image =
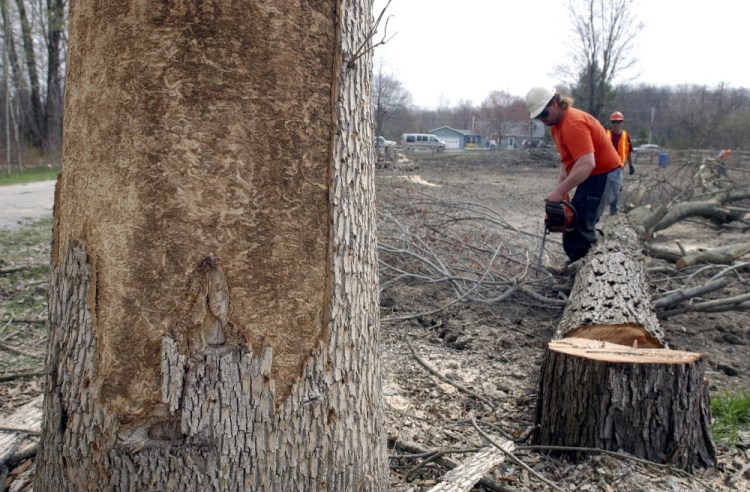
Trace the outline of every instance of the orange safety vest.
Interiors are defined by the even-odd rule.
[[[620,135],[620,138],[617,146],[616,147],[617,152],[620,157],[621,163],[621,167],[623,167],[627,159],[629,152],[628,140],[629,141],[627,130],[623,130]],[[612,136],[612,131],[607,129],[607,134],[611,142]]]

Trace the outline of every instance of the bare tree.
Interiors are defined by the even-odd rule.
[[[411,101],[411,95],[403,86],[402,82],[395,78],[392,74],[386,73],[385,65],[382,60],[376,64],[373,80],[373,109],[375,121],[375,131],[376,135],[381,135],[386,134],[394,138],[395,134],[387,131],[387,124],[397,113],[402,111],[410,105]]]
[[[504,91],[492,91],[482,103],[480,107],[480,112],[483,120],[487,126],[487,134],[491,136],[496,136],[499,143],[510,130],[528,122],[528,114],[522,101],[519,97],[511,95]]]
[[[47,91],[45,109],[45,149],[49,152],[57,153],[61,148],[63,111],[64,75],[63,69],[65,60],[66,16],[65,0],[46,0],[47,26],[46,34],[47,46],[47,72],[46,77]]]
[[[457,129],[472,129],[475,124],[478,111],[477,109],[470,100],[459,100],[458,102],[451,112],[450,123],[449,125]]]
[[[66,28],[67,4],[65,0],[17,0],[2,2],[3,40],[4,58],[9,74],[6,95],[13,119],[13,133],[22,135],[25,144],[43,152],[58,153],[61,143],[62,113],[65,70]]]
[[[750,108],[745,109],[728,115],[725,125],[724,131],[721,135],[719,145],[723,147],[738,148],[750,148],[750,122]]]
[[[635,65],[636,61],[633,57],[632,53],[638,34],[642,28],[642,24],[637,22],[633,11],[634,7],[631,0],[569,0],[568,4],[577,44],[571,50],[572,66],[560,67],[563,74],[572,79],[573,93],[579,107],[597,117],[602,117],[613,97],[612,87],[616,79]]]
[[[668,112],[666,116],[671,126],[679,130],[680,134],[674,138],[676,145],[684,147],[703,148],[709,143],[716,140],[721,132],[723,124],[727,117],[727,94],[726,87],[722,84],[713,91],[704,86],[682,86],[672,92],[669,98]]]
[[[29,116],[29,137],[32,144],[36,147],[41,148],[44,141],[45,121],[43,104],[42,103],[42,89],[40,82],[37,60],[34,45],[34,35],[31,21],[26,12],[26,8],[24,0],[16,0],[17,7],[21,28],[24,57],[30,89],[31,114]]]

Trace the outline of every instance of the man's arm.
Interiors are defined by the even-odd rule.
[[[632,143],[630,139],[630,135],[627,136],[628,140],[627,142],[628,146],[628,152],[627,157],[626,159],[629,166],[629,174],[632,174],[631,175],[635,173],[635,169],[632,162],[632,158],[631,158],[633,150]]]
[[[570,191],[588,178],[595,167],[594,151],[581,156],[574,164],[570,172],[544,200],[551,202],[559,202],[563,199],[563,195],[570,192]]]

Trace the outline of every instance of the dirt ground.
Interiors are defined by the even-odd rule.
[[[391,491],[426,491],[439,482],[447,469],[445,460],[460,462],[475,449],[489,444],[477,427],[493,440],[510,439],[516,443],[516,455],[532,472],[509,460],[494,469],[491,481],[474,490],[554,490],[532,474],[539,473],[563,491],[645,491],[749,490],[750,433],[744,433],[739,447],[717,443],[718,467],[689,474],[616,456],[594,453],[576,461],[527,447],[533,426],[540,364],[545,346],[555,331],[572,280],[536,269],[543,226],[543,198],[556,182],[558,167],[553,151],[531,150],[466,153],[419,154],[393,168],[376,169],[381,269],[381,337],[386,426],[391,462]],[[0,367],[17,377],[0,385],[0,410],[6,415],[40,395],[45,346],[46,290],[50,219],[0,237],[0,267],[24,265],[22,272],[0,275],[0,303],[10,314],[0,319]],[[671,348],[703,353],[706,359],[706,377],[712,394],[750,389],[750,359],[747,355],[748,313],[683,314],[662,320]],[[661,232],[654,240],[668,245],[678,239],[687,247],[748,241],[747,222],[717,227],[692,219]],[[625,200],[640,183],[648,184],[651,197],[660,200],[659,189],[669,190],[682,171],[676,166],[661,170],[654,165],[637,165],[637,175],[626,177]],[[433,272],[449,269],[457,285],[468,277],[481,275],[485,285],[503,287],[523,285],[544,297],[535,297],[518,291],[500,300],[493,290],[471,289],[460,297],[447,281],[435,281]],[[416,253],[428,260],[413,276],[387,267],[408,241],[416,242]],[[559,238],[551,236],[541,262],[548,267],[564,260]],[[662,292],[685,280],[685,274],[652,276],[652,289]],[[34,476],[27,459],[10,473]],[[485,269],[488,257],[509,282]],[[664,261],[647,259],[648,268],[671,268]],[[430,243],[416,233],[431,230]],[[396,266],[411,267],[407,261]]]
[[[476,422],[490,437],[514,439],[518,448],[531,443],[528,438],[533,427],[539,369],[544,349],[553,334],[562,309],[517,294],[499,302],[455,301],[457,295],[443,282],[429,282],[411,278],[399,282],[381,273],[381,306],[384,383],[393,491],[423,491],[437,484],[446,468],[425,462],[423,451],[464,450],[488,445],[474,426]],[[377,169],[381,263],[392,257],[382,250],[384,242],[395,241],[428,213],[425,199],[465,204],[479,204],[492,210],[494,219],[505,219],[494,239],[508,237],[502,255],[525,260],[516,262],[521,274],[529,278],[528,265],[536,265],[543,225],[543,197],[555,186],[558,170],[554,151],[532,150],[469,154],[419,154],[393,168]],[[695,490],[750,490],[748,469],[750,436],[745,435],[744,449],[717,444],[720,464],[714,469],[697,471],[692,475],[603,454],[593,454],[577,462],[535,450],[521,450],[516,453],[522,461],[564,490],[690,491]],[[746,312],[677,315],[662,321],[671,348],[702,353],[706,359],[706,376],[711,392],[750,390],[750,360],[747,356],[748,316]],[[713,245],[747,238],[747,224],[707,228],[703,222],[689,221],[666,230],[654,240],[668,242],[678,239],[689,245]],[[492,473],[499,490],[553,490],[517,464],[505,462]],[[640,183],[663,181],[665,170],[649,165],[637,165],[637,174],[625,177],[623,203]],[[559,238],[549,238],[543,262],[546,266],[564,260]],[[534,285],[539,289],[560,279],[544,275]],[[394,221],[382,217],[400,208],[410,210]],[[669,266],[661,260],[647,259],[647,267]],[[459,452],[445,457],[460,463],[465,456]]]

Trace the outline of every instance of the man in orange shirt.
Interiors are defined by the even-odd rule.
[[[551,202],[560,202],[564,195],[575,189],[575,193],[571,202],[576,211],[577,222],[575,227],[563,233],[563,247],[571,262],[583,257],[596,241],[595,226],[605,206],[603,196],[613,190],[617,191],[617,183],[621,182],[622,172],[621,161],[604,128],[594,117],[582,111],[572,107],[573,100],[558,93],[553,89],[545,87],[533,87],[526,96],[526,103],[532,119],[537,119],[549,127],[561,159],[562,164],[557,186],[544,200]]]

